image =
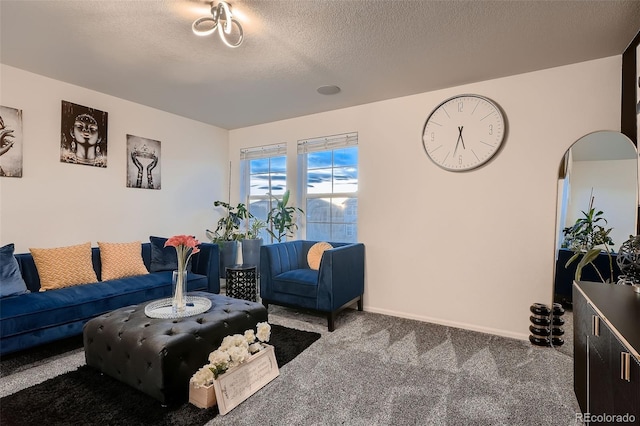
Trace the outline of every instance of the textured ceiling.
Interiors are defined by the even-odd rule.
[[[542,69],[621,54],[640,28],[640,1],[487,1],[331,0],[231,0],[232,8],[239,13],[245,34],[245,44],[234,50],[223,45],[216,34],[199,38],[191,32],[191,22],[208,13],[210,3],[197,0],[154,1],[30,1],[1,0],[0,5],[0,62],[5,64],[228,129],[237,128]],[[338,95],[327,96],[316,93],[317,86],[335,84],[343,89]]]

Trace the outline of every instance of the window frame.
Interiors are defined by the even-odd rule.
[[[272,194],[271,189],[273,184],[272,177],[271,160],[280,157],[284,157],[285,169],[284,192],[287,188],[288,173],[287,168],[287,143],[273,144],[241,149],[240,160],[241,183],[240,187],[241,189],[240,198],[250,212],[251,201],[267,201],[267,214],[274,206],[274,201],[272,196],[278,198],[278,194]],[[269,160],[268,174],[269,186],[269,191],[265,194],[255,195],[251,196],[251,160],[263,160],[265,159]],[[273,237],[264,230],[259,234],[264,240],[273,243],[274,241]],[[266,217],[262,218],[257,218],[266,221]]]
[[[309,238],[308,232],[310,223],[329,224],[329,235],[333,234],[335,225],[346,225],[345,235],[353,234],[354,238],[350,241],[357,241],[358,229],[358,215],[356,209],[355,222],[336,222],[331,213],[328,222],[309,221],[308,203],[310,199],[326,199],[345,198],[358,199],[358,188],[353,192],[335,192],[333,187],[334,183],[334,171],[344,166],[336,166],[334,156],[336,150],[347,148],[358,148],[358,132],[348,133],[298,141],[298,198],[300,199],[305,211],[305,218],[304,225],[305,238]],[[332,192],[328,193],[325,192],[309,194],[307,189],[309,171],[308,168],[308,154],[316,152],[326,152],[331,151],[331,160]],[[358,151],[358,158],[355,165],[359,184],[359,148]],[[334,238],[328,238],[337,242]]]

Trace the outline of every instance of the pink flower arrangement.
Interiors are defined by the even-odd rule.
[[[201,251],[198,247],[200,243],[195,237],[187,235],[176,235],[168,239],[165,243],[164,247],[175,247],[177,253],[178,263],[178,271],[184,271],[188,262],[192,255]]]

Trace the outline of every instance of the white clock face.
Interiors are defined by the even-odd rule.
[[[503,116],[498,106],[488,99],[477,95],[459,95],[446,100],[433,110],[425,124],[423,132],[423,143],[425,151],[435,164],[447,170],[454,171],[462,171],[477,168],[491,159],[498,151],[503,141],[505,133],[505,125]]]

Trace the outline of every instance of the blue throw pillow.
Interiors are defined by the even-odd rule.
[[[14,256],[14,244],[9,244],[0,248],[0,297],[4,297],[29,293],[20,271],[18,263]]]
[[[164,247],[164,245],[169,238],[150,236],[151,255],[150,264],[150,272],[173,271],[178,269],[177,251],[174,247]],[[187,265],[187,271],[191,271],[191,259]]]

